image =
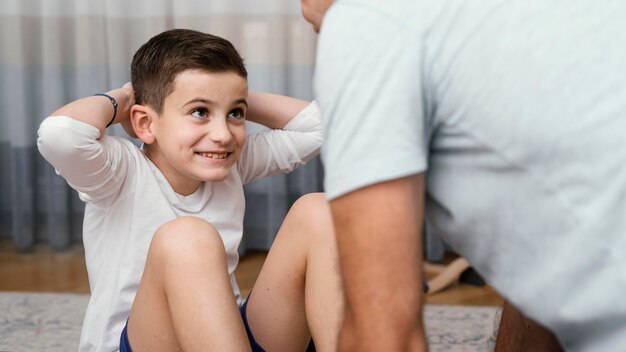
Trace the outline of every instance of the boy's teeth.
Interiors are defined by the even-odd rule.
[[[219,154],[213,153],[200,153],[202,156],[215,159],[223,159],[227,157],[228,155],[228,153],[223,153]]]

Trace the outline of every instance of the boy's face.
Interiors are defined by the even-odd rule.
[[[149,157],[159,168],[177,193],[184,195],[192,194],[203,181],[219,182],[224,180],[239,157],[246,141],[245,116],[247,108],[246,100],[248,92],[246,79],[233,72],[212,73],[200,70],[187,70],[178,74],[174,82],[174,91],[164,99],[163,113],[153,120],[152,128],[155,139],[149,150]]]

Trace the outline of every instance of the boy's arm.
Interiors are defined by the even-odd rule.
[[[310,160],[318,154],[323,140],[323,133],[320,110],[316,103],[312,103],[293,98],[266,93],[250,92],[248,99],[249,106],[247,120],[259,123],[272,129],[258,133],[249,134],[245,147],[238,164],[240,173],[244,184],[263,177],[269,176],[281,171],[287,173]]]
[[[248,95],[248,108],[246,118],[248,120],[263,125],[272,129],[281,129],[286,126],[289,122],[294,117],[307,106],[310,102],[290,97],[273,94],[269,93],[250,91]]]
[[[89,96],[72,102],[54,111],[50,116],[65,116],[91,125],[97,128],[100,132],[100,138],[104,135],[107,124],[110,123],[115,111],[113,104],[106,96]],[[126,131],[133,136],[132,129],[128,130],[129,122],[130,109],[134,103],[134,93],[131,85],[127,82],[123,87],[111,90],[107,94],[115,99],[118,105],[115,120],[111,123],[122,123]]]
[[[83,200],[97,200],[107,198],[117,192],[127,173],[129,164],[126,150],[129,146],[114,138],[103,138],[106,125],[110,122],[114,112],[113,104],[107,97],[97,96],[91,96],[74,101],[60,108],[42,122],[38,131],[37,145],[40,153],[73,188],[80,192]],[[132,88],[129,83],[127,86],[107,92],[118,101],[118,111],[114,122],[128,122],[129,111],[133,98]]]

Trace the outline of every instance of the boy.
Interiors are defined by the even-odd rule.
[[[39,128],[38,149],[86,202],[83,238],[92,295],[85,317],[80,346],[81,351],[106,351],[117,350],[155,351],[262,350],[304,350],[312,335],[318,350],[334,350],[342,311],[342,294],[329,211],[320,195],[305,196],[293,206],[279,232],[250,297],[243,306],[233,273],[238,261],[237,249],[242,236],[244,207],[243,184],[279,171],[288,172],[317,155],[322,139],[318,108],[296,99],[247,91],[247,72],[235,48],[222,38],[190,30],[170,30],[153,37],[136,52],[131,67],[132,83],[104,94],[80,99],[57,110]],[[105,136],[105,127],[120,122],[126,131],[144,142],[141,150],[125,139]],[[246,136],[245,119],[271,127],[269,132]]]

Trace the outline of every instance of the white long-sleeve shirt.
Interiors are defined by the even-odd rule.
[[[104,136],[99,139],[99,130],[93,126],[65,116],[48,117],[40,126],[37,143],[40,152],[79,194],[86,203],[83,231],[83,237],[91,294],[81,334],[80,351],[114,351],[119,349],[119,337],[130,311],[143,271],[150,242],[155,231],[162,224],[180,216],[191,215],[207,220],[215,226],[223,239],[228,258],[228,269],[235,295],[239,304],[242,299],[233,273],[239,260],[237,250],[242,238],[245,203],[243,184],[281,171],[289,172],[317,155],[322,141],[322,132],[319,109],[315,103],[311,103],[288,123],[282,130],[273,130],[249,135],[240,159],[231,169],[227,178],[221,182],[204,182],[194,194],[186,196],[176,194],[161,172],[145,155],[142,150],[129,141],[118,137]]]

